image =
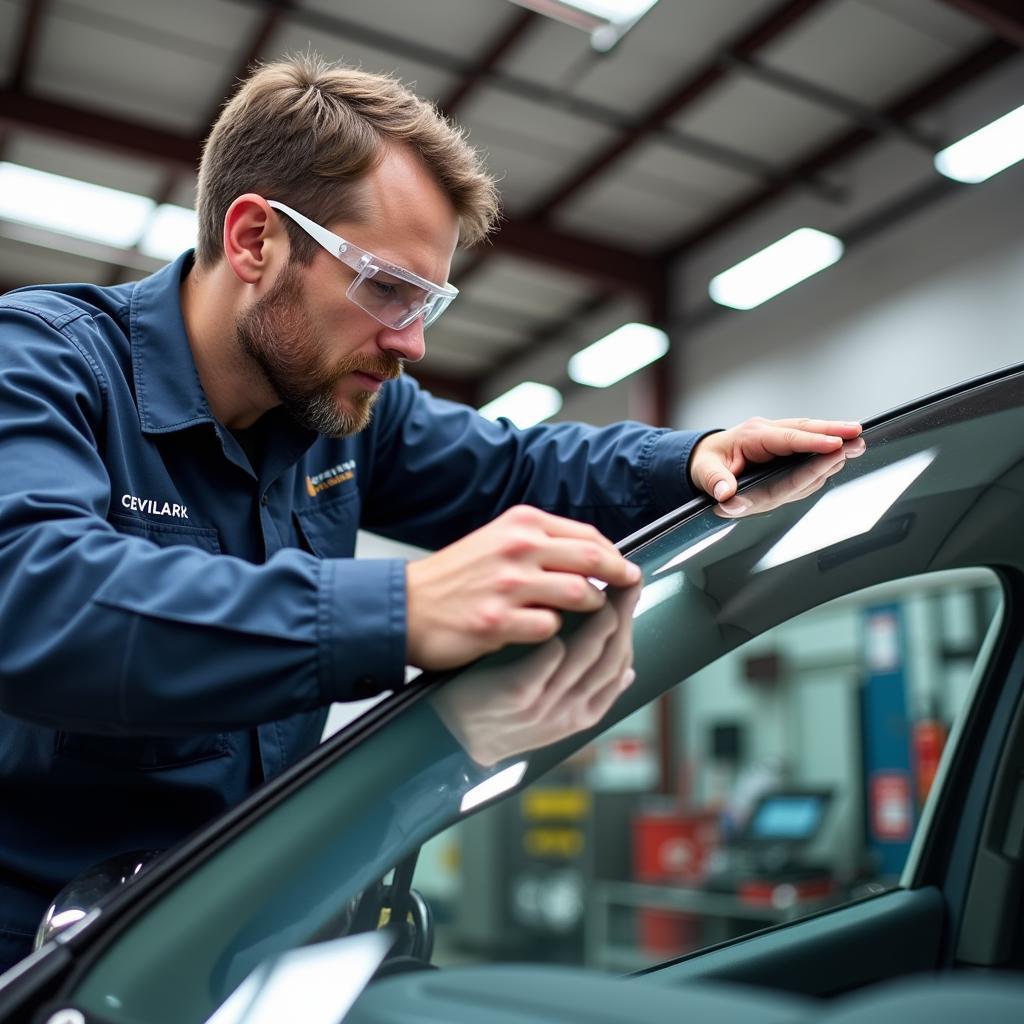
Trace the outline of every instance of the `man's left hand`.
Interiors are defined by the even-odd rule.
[[[752,418],[732,428],[705,436],[695,447],[690,457],[689,472],[693,484],[710,494],[719,502],[726,501],[736,493],[738,476],[752,463],[765,463],[775,457],[799,453],[830,453],[838,450],[845,441],[858,437],[862,429],[860,423],[800,418],[772,420]]]

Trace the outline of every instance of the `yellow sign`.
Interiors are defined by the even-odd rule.
[[[557,819],[575,821],[586,817],[590,808],[590,795],[588,791],[580,788],[530,789],[522,795],[521,801],[522,815],[527,820],[536,821]]]
[[[531,828],[524,833],[523,842],[526,853],[534,858],[555,857],[569,859],[576,857],[582,852],[584,845],[584,832],[579,828]]]

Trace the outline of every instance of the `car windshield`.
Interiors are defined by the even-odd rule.
[[[701,502],[660,522],[625,546],[644,572],[642,590],[612,593],[603,616],[569,620],[557,641],[540,648],[511,648],[445,677],[427,680],[390,699],[334,738],[270,800],[251,799],[231,830],[213,828],[209,851],[142,914],[115,933],[73,994],[77,1004],[107,1021],[203,1022],[268,955],[351,931],[359,916],[359,896],[449,825],[528,785],[722,655],[792,617],[868,586],[938,570],[1022,563],[1018,525],[1024,496],[1024,374],[1016,372],[922,404],[865,430],[866,450],[831,476],[814,459],[790,461],[740,492],[747,505],[741,515]],[[588,681],[631,647],[636,678],[624,691]]]

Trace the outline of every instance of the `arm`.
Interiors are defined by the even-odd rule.
[[[687,474],[689,455],[701,433],[663,430],[632,422],[601,428],[575,423],[553,424],[518,430],[506,421],[494,424],[469,407],[432,397],[409,378],[391,383],[375,416],[367,448],[372,452],[373,470],[362,523],[367,529],[424,547],[439,548],[481,526],[515,505],[526,504],[597,527],[605,537],[619,538],[696,496]]]
[[[33,313],[6,306],[0,316],[0,711],[48,725],[77,731],[163,734],[248,726],[351,697],[356,680],[375,676],[381,689],[401,681],[404,662],[404,562],[320,560],[295,549],[282,551],[263,566],[185,546],[164,547],[115,531],[106,520],[111,500],[109,475],[98,450],[106,443],[108,380],[77,338],[89,324],[54,326]]]
[[[363,525],[440,551],[407,567],[409,662],[424,668],[447,669],[510,643],[539,643],[558,632],[563,611],[593,611],[602,605],[605,594],[587,581],[596,578],[617,587],[636,581],[631,569],[602,534],[617,538],[696,495],[689,478],[712,490],[731,485],[747,463],[798,451],[833,451],[842,446],[841,435],[855,436],[860,426],[825,422],[752,420],[730,430],[705,434],[657,430],[630,422],[599,429],[575,423],[518,430],[507,423],[492,424],[468,408],[432,398],[407,379],[395,384],[377,422],[371,492]],[[508,508],[519,501],[533,506]]]

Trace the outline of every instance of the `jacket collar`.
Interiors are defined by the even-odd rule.
[[[130,310],[130,339],[137,405],[143,432],[164,433],[183,429],[199,423],[214,421],[193,357],[182,314],[180,299],[180,284],[192,266],[193,250],[188,250],[170,264],[138,283],[133,291]]]

